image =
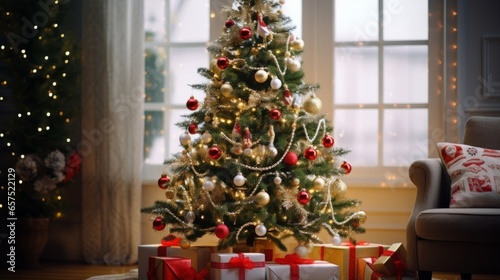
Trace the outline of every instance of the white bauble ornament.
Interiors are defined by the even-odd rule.
[[[270,155],[272,156],[276,156],[278,153],[278,151],[272,143],[268,145],[268,150]]]
[[[267,229],[264,225],[264,224],[260,223],[262,224],[257,225],[255,228],[255,233],[259,236],[263,236],[267,233]]]
[[[192,211],[188,211],[187,213],[186,211],[185,217],[186,221],[191,224],[193,223],[196,217],[194,212]]]
[[[314,115],[319,113],[322,107],[322,103],[320,99],[318,98],[313,94],[312,96],[303,103],[303,107],[306,112]]]
[[[257,82],[262,83],[266,82],[268,78],[268,74],[269,75],[267,71],[260,69],[255,73],[254,77]]]
[[[281,80],[280,79],[275,77],[275,78],[272,79],[270,84],[272,89],[277,89],[281,88],[282,84]]]
[[[282,179],[278,176],[276,176],[273,180],[273,181],[276,185],[280,185],[282,181]]]
[[[233,88],[229,82],[226,82],[221,86],[220,91],[225,97],[230,97],[232,95],[233,89]]]
[[[298,254],[301,258],[307,257],[308,253],[308,249],[304,246],[302,245],[300,245],[294,248],[294,252]]]
[[[212,181],[208,178],[206,178],[204,184],[203,183],[203,188],[207,191],[212,191],[214,189],[215,185],[213,181]]]
[[[206,131],[202,134],[201,138],[204,143],[209,143],[212,141],[212,137],[211,134],[207,131]]]
[[[341,244],[341,237],[337,234],[335,234],[332,239],[332,244],[336,246],[337,246]]]
[[[246,179],[242,174],[241,172],[238,172],[236,176],[233,178],[233,182],[236,186],[240,187],[244,185],[246,181]]]
[[[190,144],[191,138],[188,132],[184,132],[186,133],[181,134],[179,138],[180,144],[184,146],[188,145]]]

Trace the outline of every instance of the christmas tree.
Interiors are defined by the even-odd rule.
[[[3,114],[0,126],[0,145],[5,152],[3,170],[15,168],[16,188],[16,217],[60,217],[64,194],[59,187],[69,181],[80,168],[80,155],[72,145],[71,141],[75,125],[77,125],[80,108],[79,75],[80,68],[79,51],[74,35],[65,28],[69,15],[68,1],[47,1],[24,0],[20,1],[7,1],[0,6],[0,65],[0,102],[5,102],[9,111]]]
[[[304,48],[304,42],[293,34],[294,26],[291,19],[283,14],[281,8],[285,1],[265,0],[235,0],[231,7],[223,8],[227,18],[221,37],[209,44],[208,51],[214,56],[208,68],[201,68],[198,72],[207,79],[207,83],[191,85],[194,89],[204,91],[206,96],[202,103],[191,96],[185,104],[192,112],[178,125],[187,131],[178,137],[184,150],[165,162],[165,171],[158,181],[159,188],[165,189],[166,198],[142,209],[142,213],[152,213],[154,230],[167,230],[181,238],[181,247],[185,248],[205,234],[215,234],[219,239],[219,248],[225,248],[243,242],[249,243],[257,237],[266,237],[283,250],[288,250],[282,241],[293,236],[300,247],[322,242],[317,235],[323,227],[333,238],[333,243],[340,243],[340,237],[347,237],[355,242],[354,235],[365,231],[360,225],[366,218],[365,212],[357,211],[360,201],[344,197],[346,185],[339,178],[352,170],[345,158],[349,151],[334,145],[333,128],[321,113],[321,101],[315,94],[320,86],[304,83],[300,56]]]

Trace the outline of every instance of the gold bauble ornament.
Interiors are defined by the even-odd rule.
[[[263,83],[267,81],[269,75],[267,71],[261,69],[257,71],[254,76],[255,80],[260,83]]]
[[[172,190],[167,190],[165,193],[166,198],[171,199],[173,199],[175,196],[175,192]]]
[[[220,91],[225,97],[230,97],[232,95],[233,89],[233,88],[229,82],[226,82],[221,86]]]
[[[299,51],[303,50],[304,46],[304,41],[300,39],[297,39],[291,42],[291,48],[295,49],[293,50],[297,50]]]
[[[268,204],[270,200],[270,196],[269,195],[266,191],[262,190],[260,192],[255,195],[255,201],[258,205],[263,206]]]
[[[210,71],[219,76],[220,76],[222,70],[217,66],[217,59],[212,59],[210,63]]]
[[[333,189],[336,194],[341,195],[345,193],[347,189],[347,186],[342,180],[338,179],[333,183]]]
[[[316,177],[318,178],[314,179],[313,184],[314,182],[314,189],[319,190],[323,189],[325,185],[326,182],[325,181],[322,177]]]
[[[367,214],[363,211],[359,211],[358,213],[357,211],[357,215],[358,221],[362,224],[364,224],[366,222],[367,218]]]
[[[189,249],[191,245],[191,243],[188,239],[184,238],[182,238],[179,243],[179,246],[183,249]]]
[[[300,182],[301,181],[297,178],[294,178],[292,182],[293,185],[295,186],[299,186]]]
[[[322,107],[322,103],[320,99],[318,98],[313,94],[312,95],[312,96],[303,103],[303,107],[306,112],[314,115],[319,113]]]

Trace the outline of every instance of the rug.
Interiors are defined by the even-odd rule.
[[[138,280],[138,269],[132,269],[132,270],[126,273],[122,274],[112,274],[96,276],[91,277],[86,280]]]

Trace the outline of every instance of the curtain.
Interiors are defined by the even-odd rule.
[[[137,250],[140,240],[140,216],[143,137],[144,128],[143,113],[144,75],[143,40],[143,0],[84,0],[83,6],[82,49],[82,140],[79,147],[83,157],[82,168],[82,248],[84,258],[88,263],[117,265],[135,263],[137,259]]]

